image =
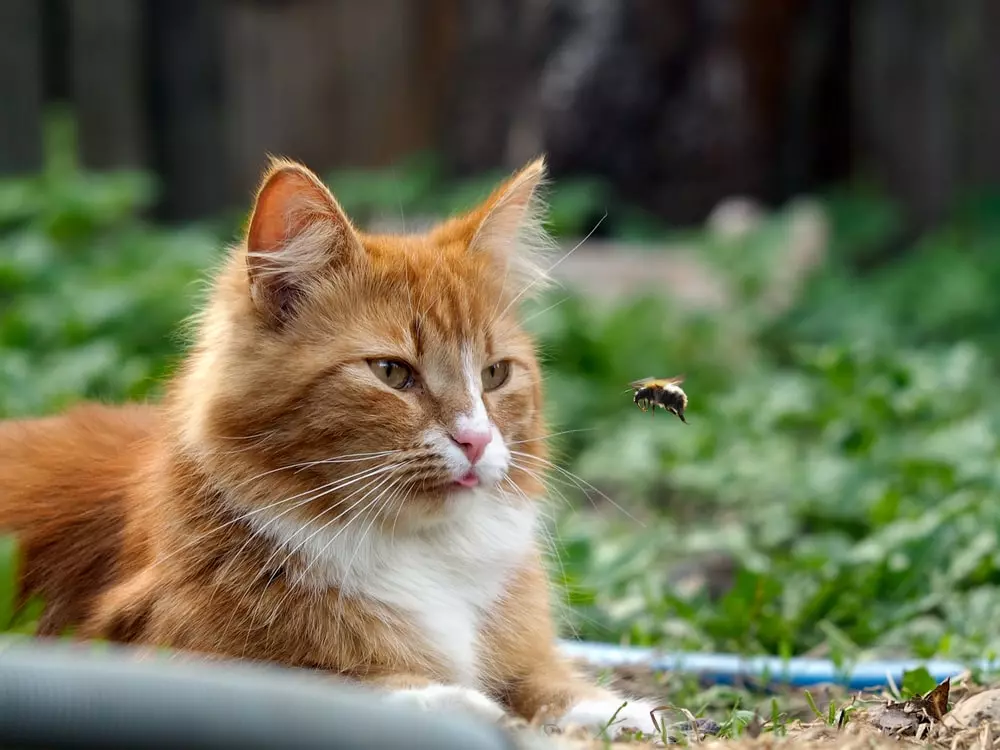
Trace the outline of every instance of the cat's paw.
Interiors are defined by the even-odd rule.
[[[605,697],[580,701],[569,709],[556,723],[560,728],[577,727],[585,728],[597,734],[604,732],[612,739],[627,731],[633,732],[638,731],[646,735],[659,735],[659,731],[653,721],[651,713],[658,704],[642,700],[633,700],[615,697]]]
[[[409,688],[392,691],[387,698],[390,702],[408,704],[424,710],[453,715],[470,715],[486,721],[495,722],[502,718],[506,712],[500,705],[479,691],[454,685],[434,684],[418,688]]]

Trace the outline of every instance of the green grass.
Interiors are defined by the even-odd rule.
[[[703,257],[735,290],[732,310],[692,313],[661,299],[639,299],[600,309],[574,297],[545,299],[538,308],[560,303],[530,322],[543,343],[550,418],[561,465],[581,479],[552,475],[569,504],[559,515],[556,576],[567,589],[571,628],[585,637],[683,649],[830,655],[843,665],[867,652],[974,659],[991,656],[1000,649],[1000,468],[998,459],[1000,295],[1000,212],[988,198],[972,203],[895,265],[863,277],[852,271],[852,260],[870,251],[898,223],[891,205],[866,192],[850,191],[824,199],[833,221],[832,254],[787,311],[774,313],[761,303],[761,291],[781,261],[772,250],[788,230],[789,216],[781,212],[744,240],[725,242],[695,235]],[[194,309],[205,273],[237,230],[233,221],[167,230],[140,218],[155,188],[144,175],[86,175],[76,171],[64,143],[42,175],[0,183],[0,417],[54,412],[81,398],[111,400],[153,397],[182,349],[176,326]],[[417,162],[386,174],[340,174],[329,178],[347,208],[364,221],[397,212],[434,214],[469,205],[487,190],[490,180],[449,184],[431,162]],[[557,234],[579,236],[609,207],[609,230],[617,237],[646,238],[666,231],[647,217],[618,205],[600,184],[578,183],[558,187],[553,197]],[[652,418],[633,407],[624,385],[639,376],[686,373],[690,426],[661,413]],[[716,588],[679,582],[680,567],[712,559],[727,564]],[[576,485],[585,480],[614,498],[634,519],[589,492],[601,512],[593,513]],[[0,620],[16,628],[7,589],[0,580]],[[10,567],[0,548],[0,579]]]
[[[847,251],[827,262],[792,308],[779,316],[758,315],[753,290],[736,304],[737,313],[698,317],[651,300],[638,300],[604,313],[577,302],[561,305],[540,331],[548,352],[548,383],[560,429],[597,429],[567,436],[569,467],[631,509],[645,507],[644,527],[617,514],[567,519],[562,525],[563,557],[579,630],[584,636],[699,650],[716,649],[789,655],[818,651],[844,663],[867,652],[974,659],[994,656],[1000,646],[1000,518],[997,428],[1000,416],[997,382],[995,288],[1000,237],[991,214],[968,217],[924,240],[903,263],[867,278],[851,275]],[[615,395],[631,375],[687,373],[690,427],[625,408],[627,397]],[[722,593],[675,586],[676,566],[693,559],[722,556],[733,570]],[[767,234],[786,220],[780,214],[756,236],[739,243],[740,264],[727,264],[736,288],[769,260]],[[726,256],[706,242],[707,258]],[[864,219],[848,214],[849,230]]]

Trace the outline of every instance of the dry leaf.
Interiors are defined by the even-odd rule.
[[[923,698],[925,708],[929,716],[935,720],[940,721],[948,711],[948,705],[950,690],[950,678],[947,678]]]
[[[950,691],[950,678],[947,678],[924,696],[911,698],[903,702],[889,702],[874,718],[875,725],[884,731],[898,735],[913,733],[919,737],[923,736],[924,725],[942,720],[947,711]]]

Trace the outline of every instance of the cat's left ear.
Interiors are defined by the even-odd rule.
[[[528,164],[495,190],[474,215],[478,223],[469,246],[469,252],[486,252],[493,256],[501,274],[516,294],[539,291],[550,284],[548,264],[554,245],[544,226],[546,205],[541,194],[546,182],[546,164],[543,156]]]

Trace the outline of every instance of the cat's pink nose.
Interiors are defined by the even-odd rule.
[[[476,464],[481,458],[492,439],[492,430],[460,429],[451,437],[463,451],[468,459],[472,464]]]

